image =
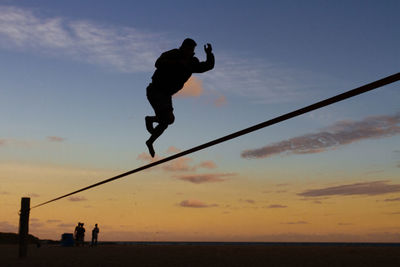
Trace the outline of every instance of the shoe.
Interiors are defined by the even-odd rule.
[[[146,144],[148,148],[149,152],[153,159],[155,155],[154,147],[153,149],[153,144],[148,140],[147,142],[146,140]]]

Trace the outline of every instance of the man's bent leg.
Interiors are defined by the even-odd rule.
[[[174,122],[175,118],[173,114],[172,109],[171,111],[161,116],[157,116],[156,119],[157,119],[159,124],[155,127],[153,132],[151,136],[146,142],[146,144],[152,157],[154,157],[155,153],[153,146],[153,144],[158,137],[169,127],[167,126],[171,124]]]
[[[153,124],[154,122],[158,122],[158,120],[156,116],[146,116],[145,119],[145,123],[147,131],[151,134],[153,134],[154,130]]]
[[[168,125],[169,124],[159,123],[154,129],[154,130],[151,136],[146,142],[146,144],[149,150],[150,155],[153,157],[154,157],[155,153],[153,146],[153,144],[158,137],[167,129]]]

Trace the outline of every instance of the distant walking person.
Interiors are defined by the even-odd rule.
[[[210,70],[214,68],[215,60],[212,51],[212,47],[210,44],[204,45],[204,50],[206,54],[206,61],[200,62],[198,58],[194,56],[194,51],[197,44],[194,40],[187,38],[183,42],[179,49],[173,49],[162,54],[157,60],[155,64],[156,69],[152,77],[152,81],[147,88],[147,97],[155,112],[155,116],[145,116],[146,130],[152,135],[146,142],[150,154],[153,158],[155,154],[153,144],[158,137],[166,130],[168,126],[174,122],[175,118],[173,113],[172,96],[183,88],[186,81],[190,78],[193,73],[202,73]],[[153,127],[153,123],[157,123],[156,127]]]
[[[92,237],[91,246],[97,246],[98,237],[99,231],[98,224],[95,224],[95,226],[92,231]]]

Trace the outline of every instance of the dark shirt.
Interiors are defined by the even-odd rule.
[[[84,236],[85,234],[85,228],[84,227],[80,227],[78,230],[78,234],[81,236]]]
[[[92,236],[97,237],[99,232],[99,228],[95,227],[92,231]]]
[[[207,58],[206,61],[200,62],[198,58],[193,56],[192,58],[184,59],[183,53],[178,49],[173,49],[162,54],[157,60],[155,64],[156,70],[152,77],[152,86],[148,90],[152,91],[147,93],[157,93],[169,95],[171,96],[183,88],[186,81],[190,78],[193,73],[202,73],[213,69],[215,62],[214,55],[211,53],[207,54]],[[181,62],[185,60],[185,63]]]

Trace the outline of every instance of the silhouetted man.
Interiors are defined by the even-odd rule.
[[[182,89],[186,81],[190,78],[193,73],[202,73],[213,69],[215,62],[214,56],[212,52],[212,48],[210,44],[203,46],[207,57],[205,62],[200,62],[198,58],[194,57],[194,51],[197,44],[194,40],[187,38],[183,42],[179,49],[174,49],[163,53],[157,60],[155,64],[156,70],[152,77],[152,81],[147,88],[147,97],[155,112],[155,116],[145,116],[146,130],[152,135],[146,142],[150,154],[153,158],[155,154],[153,146],[154,142],[175,119],[173,112],[172,99],[172,95]],[[157,123],[156,127],[152,127],[154,123]]]
[[[81,223],[80,234],[80,241],[82,246],[84,246],[85,231],[84,224],[85,223]]]
[[[79,235],[80,231],[81,224],[79,221],[78,224],[75,228],[74,232],[75,242],[76,246],[79,246],[80,240],[79,241],[80,237]]]
[[[95,224],[95,226],[92,231],[92,238],[91,245],[93,246],[97,246],[98,237],[99,231],[98,224]]]

